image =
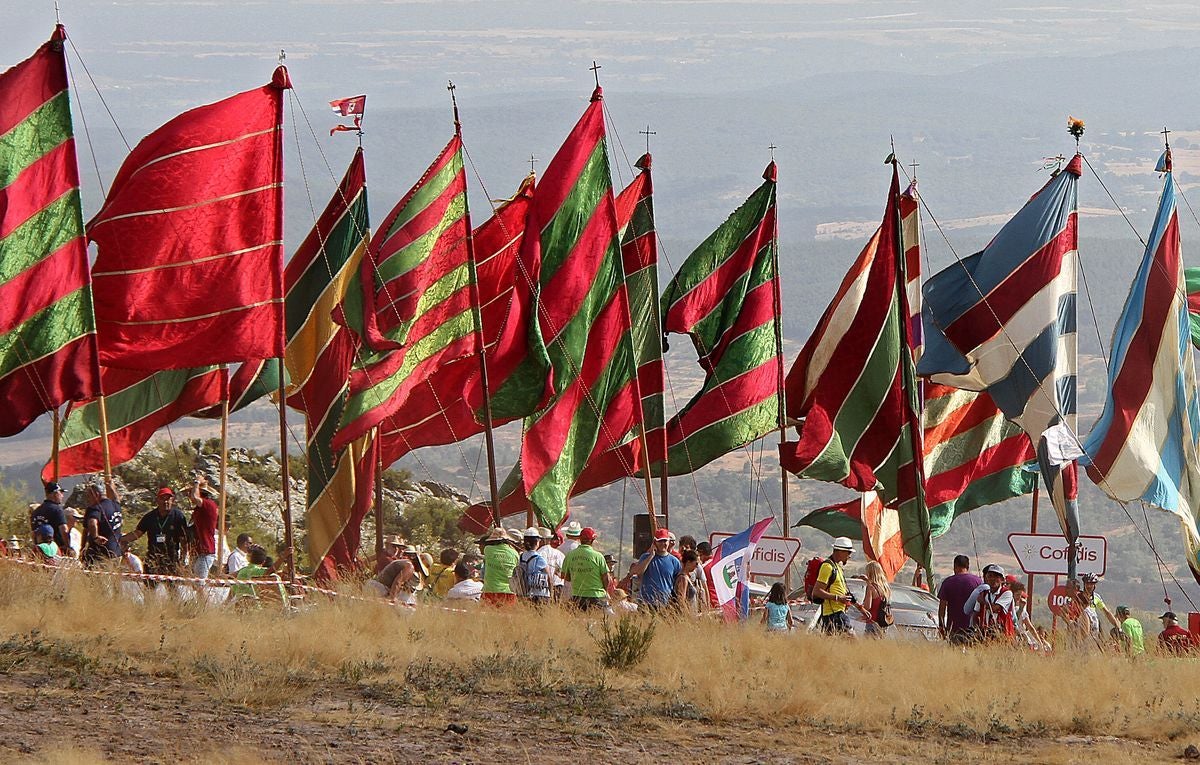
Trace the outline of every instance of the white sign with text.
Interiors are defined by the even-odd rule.
[[[1067,575],[1067,561],[1068,545],[1065,537],[1061,535],[1022,533],[1013,533],[1008,536],[1009,543],[1023,571],[1028,574]],[[1077,561],[1076,574],[1088,573],[1103,576],[1106,569],[1107,547],[1106,538],[1101,536],[1081,536],[1077,538],[1076,549]]]
[[[759,541],[749,565],[749,576],[782,577],[798,553],[802,542],[795,538],[763,536]],[[723,532],[712,532],[710,536],[710,543],[714,550],[721,541],[735,535]]]

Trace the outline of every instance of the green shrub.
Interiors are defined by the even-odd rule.
[[[655,624],[651,621],[643,621],[628,616],[617,619],[605,619],[602,625],[602,635],[593,637],[600,650],[600,663],[605,667],[613,669],[628,669],[640,664],[645,658],[655,635]]]

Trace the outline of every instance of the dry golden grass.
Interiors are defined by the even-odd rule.
[[[633,698],[640,712],[667,721],[709,720],[719,724],[758,719],[785,726],[793,722],[841,733],[984,739],[1027,736],[1099,735],[1142,740],[1174,740],[1200,729],[1200,673],[1196,660],[1152,656],[1136,662],[1112,655],[1037,655],[999,648],[959,649],[927,643],[830,639],[815,635],[768,635],[754,624],[733,628],[709,621],[660,623],[645,662],[629,670],[602,669],[588,620],[570,615],[481,609],[469,614],[426,607],[409,613],[380,604],[317,599],[303,612],[286,614],[267,609],[246,613],[174,602],[137,604],[110,593],[105,581],[77,574],[64,584],[0,562],[0,674],[34,661],[82,673],[95,671],[187,679],[220,703],[266,710],[303,702],[331,680],[361,687],[374,698],[431,706],[468,702],[473,693],[521,690],[523,698],[564,698],[582,708],[610,709]],[[87,752],[77,752],[74,761],[88,761]]]

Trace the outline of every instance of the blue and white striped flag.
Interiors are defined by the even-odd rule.
[[[1086,442],[1088,476],[1107,494],[1118,501],[1143,501],[1179,516],[1193,574],[1200,582],[1200,537],[1195,516],[1200,505],[1200,467],[1197,463],[1197,438],[1200,426],[1195,367],[1190,344],[1190,325],[1173,175],[1168,171],[1150,238],[1114,334],[1106,406]],[[1169,155],[1158,167],[1170,167]]]
[[[987,391],[1003,414],[1026,432],[1037,449],[1039,465],[1065,536],[1073,542],[1079,534],[1076,457],[1082,452],[1076,434],[1076,307],[1077,183],[1083,162],[1078,154],[1057,174],[1005,225],[985,249],[949,267],[929,279],[923,290],[926,346],[917,371],[941,384],[970,390]],[[1068,569],[1073,577],[1075,560],[1072,554]]]

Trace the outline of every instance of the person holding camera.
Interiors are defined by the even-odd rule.
[[[844,634],[851,633],[851,626],[847,614],[847,607],[856,603],[855,597],[849,593],[846,583],[843,568],[853,553],[853,544],[848,537],[839,537],[834,540],[830,557],[821,564],[818,573],[817,580],[813,586],[813,600],[821,603],[821,615],[818,621],[819,628],[827,634]]]

